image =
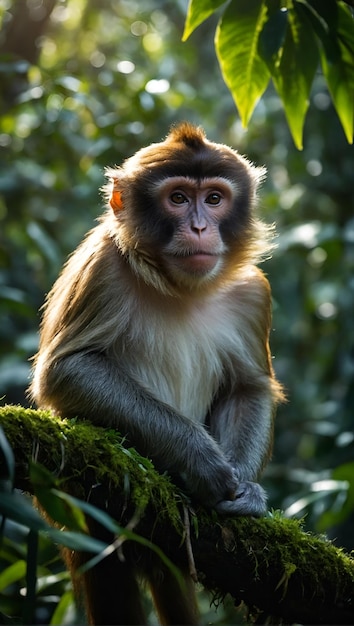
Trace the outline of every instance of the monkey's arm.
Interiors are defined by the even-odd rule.
[[[237,484],[232,467],[220,447],[202,426],[179,414],[170,407],[153,398],[134,381],[112,360],[104,354],[92,352],[81,352],[57,359],[50,365],[45,357],[38,360],[34,386],[36,390],[34,394],[38,404],[43,407],[53,408],[64,416],[84,415],[94,423],[118,429],[143,454],[152,458],[160,470],[166,470],[186,476],[188,486],[201,502],[209,506],[214,506],[220,501],[234,496]]]
[[[222,501],[216,508],[220,513],[231,514],[245,514],[262,515],[266,509],[266,494],[256,481],[270,456],[272,446],[273,414],[272,401],[269,393],[265,390],[255,388],[250,384],[235,389],[234,394],[229,398],[222,400],[215,406],[211,420],[211,431],[219,443],[226,457],[232,464],[238,484],[235,501]]]
[[[243,284],[237,291],[236,298],[238,309],[238,324],[240,335],[243,339],[242,359],[237,355],[223,387],[215,399],[209,415],[210,431],[220,445],[226,457],[232,465],[239,484],[235,501],[221,503],[218,507],[220,512],[246,514],[250,512],[262,514],[266,507],[266,498],[264,492],[256,482],[271,455],[273,439],[273,426],[276,404],[283,399],[281,387],[274,377],[269,346],[269,335],[271,320],[271,301],[269,285],[262,273],[255,269],[250,281]]]
[[[275,405],[272,395],[270,382],[264,376],[263,388],[259,381],[259,386],[250,383],[237,385],[229,397],[221,398],[214,406],[211,418],[211,432],[220,445],[226,457],[233,465],[238,480],[257,480],[266,463],[269,459],[271,453],[273,437],[273,420]]]

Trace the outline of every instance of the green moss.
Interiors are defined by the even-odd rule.
[[[354,562],[352,558],[334,545],[324,537],[320,537],[304,532],[301,521],[288,519],[279,515],[253,520],[250,525],[248,518],[239,518],[235,520],[227,520],[227,527],[233,530],[237,539],[239,554],[245,555],[245,560],[242,564],[244,575],[248,571],[250,579],[264,581],[266,577],[270,576],[274,582],[274,590],[282,592],[280,602],[288,592],[288,587],[291,580],[292,588],[306,589],[307,596],[312,588],[314,595],[326,597],[330,596],[335,600],[339,597],[345,596],[351,599],[354,582]]]
[[[0,408],[0,423],[15,453],[17,467],[27,466],[29,459],[33,457],[54,473],[62,481],[63,487],[67,484],[80,486],[81,479],[89,473],[93,482],[106,484],[112,493],[119,491],[132,501],[135,507],[143,511],[150,503],[162,521],[168,518],[176,529],[182,532],[180,505],[184,497],[166,475],[159,474],[148,459],[142,457],[133,449],[124,448],[122,437],[117,431],[96,426],[87,421],[62,419],[51,412],[23,408],[19,406],[6,405]],[[222,520],[215,513],[199,508],[197,517],[191,520],[197,535],[199,526],[214,524],[224,529],[228,528],[250,558],[256,576],[261,562],[282,564],[278,571],[279,585],[283,585],[300,570],[303,575],[314,578],[317,571],[329,579],[344,570],[354,581],[353,560],[325,539],[304,533],[300,521],[287,519],[279,514],[259,519],[241,518]]]
[[[162,518],[168,517],[174,526],[182,532],[179,508],[180,496],[167,476],[159,474],[148,459],[143,458],[133,449],[124,448],[122,437],[117,431],[96,426],[87,421],[62,419],[49,411],[26,409],[20,406],[6,405],[0,408],[0,423],[15,453],[17,466],[23,467],[33,457],[54,473],[62,481],[63,487],[70,482],[71,490],[75,483],[75,493],[80,496],[80,482],[83,476],[92,475],[92,484],[103,483],[112,491],[121,490],[139,510],[144,510],[150,503]]]
[[[285,623],[311,623],[314,615],[324,623],[351,623],[353,611],[354,561],[324,538],[305,533],[299,521],[286,519],[280,513],[272,514],[265,518],[224,518],[195,505],[195,515],[190,512],[192,542],[200,579],[215,596],[221,598],[230,593],[236,603],[245,602],[250,612],[284,616]],[[121,436],[114,430],[97,427],[86,421],[61,419],[48,411],[38,411],[17,406],[0,407],[0,423],[14,451],[16,462],[16,486],[30,489],[28,478],[28,461],[33,457],[59,478],[62,488],[78,496],[90,499],[96,483],[102,485],[104,504],[108,501],[108,512],[115,516],[114,504],[118,501],[118,510],[128,508],[128,521],[136,510],[145,511],[146,515],[139,515],[139,532],[142,536],[157,542],[163,551],[177,564],[183,561],[185,552],[181,547],[185,529],[180,513],[185,497],[167,477],[156,472],[149,460],[142,457],[134,450],[125,448]],[[343,617],[343,622],[336,622],[337,614]]]
[[[124,448],[121,435],[117,431],[96,426],[87,421],[62,419],[49,411],[42,411],[7,405],[0,408],[0,423],[15,453],[17,466],[23,467],[28,465],[28,460],[33,457],[54,473],[62,481],[63,487],[67,484],[80,486],[81,479],[89,473],[93,482],[107,484],[110,492],[121,491],[140,511],[150,505],[157,511],[161,521],[168,518],[176,529],[182,532],[180,506],[184,495],[174,486],[166,475],[160,475],[149,460],[142,457],[133,449]],[[249,555],[256,578],[261,562],[267,565],[277,562],[279,586],[285,585],[300,569],[302,576],[315,579],[318,571],[322,578],[340,578],[343,571],[354,580],[353,560],[325,539],[304,533],[299,521],[286,519],[279,514],[259,519],[240,518],[221,521],[217,515],[200,508],[193,524],[199,526],[214,524],[229,529],[242,545],[243,551]]]

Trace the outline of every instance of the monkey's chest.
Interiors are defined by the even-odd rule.
[[[183,323],[179,320],[169,324],[149,317],[141,332],[137,332],[136,323],[133,333],[127,332],[122,343],[118,349],[130,374],[140,385],[151,393],[158,399],[168,404],[184,415],[196,421],[203,422],[214,397],[222,381],[225,367],[225,357],[231,341],[224,324],[217,327],[206,324],[199,319],[198,325],[193,319]]]

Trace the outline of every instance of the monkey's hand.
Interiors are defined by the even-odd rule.
[[[217,503],[214,508],[215,508],[217,512],[223,515],[232,515],[237,516],[242,515],[246,515],[258,517],[264,515],[267,509],[267,499],[266,494],[262,487],[257,483],[249,481],[240,482],[235,493],[235,499],[231,500],[223,500]]]
[[[204,463],[199,466],[199,471],[192,476],[185,475],[186,483],[190,488],[196,498],[207,507],[213,508],[219,513],[223,515],[238,516],[250,516],[259,517],[265,514],[267,510],[267,497],[265,492],[261,486],[256,482],[240,479],[236,468],[228,462],[225,462],[221,455],[215,454],[215,451],[209,448],[209,456],[208,460],[204,459]]]

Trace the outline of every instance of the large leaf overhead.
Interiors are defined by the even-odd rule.
[[[330,44],[331,34],[330,28],[327,37],[320,38],[323,45],[321,51],[321,59],[322,69],[336,110],[349,143],[353,143],[354,103],[354,38],[353,19],[349,8],[342,3],[338,3],[337,26],[337,32],[338,54],[333,54]]]
[[[296,146],[301,150],[304,120],[309,104],[309,98],[311,87],[318,63],[318,51],[313,32],[308,23],[300,18],[295,3],[293,11],[287,11],[287,27],[279,61],[274,63],[271,69],[272,78],[276,89],[282,101],[289,126]]]
[[[182,40],[184,41],[188,39],[192,32],[204,21],[220,6],[225,3],[225,0],[190,0],[188,8]]]
[[[330,94],[348,141],[353,142],[354,106],[354,29],[353,10],[342,0],[230,0],[226,3],[221,0],[190,0],[183,37],[184,41],[206,19],[223,5],[215,39],[215,46],[223,77],[232,95],[238,109],[243,126],[247,126],[256,104],[264,92],[271,77],[282,102],[290,130],[297,148],[301,149],[304,123],[308,107],[312,83],[320,61]]]
[[[230,3],[226,9],[218,25],[215,42],[216,50],[224,79],[231,92],[237,106],[243,126],[247,126],[248,122],[257,103],[268,85],[270,74],[265,62],[261,59],[258,53],[258,41],[267,17],[266,6],[262,0],[238,0]]]

